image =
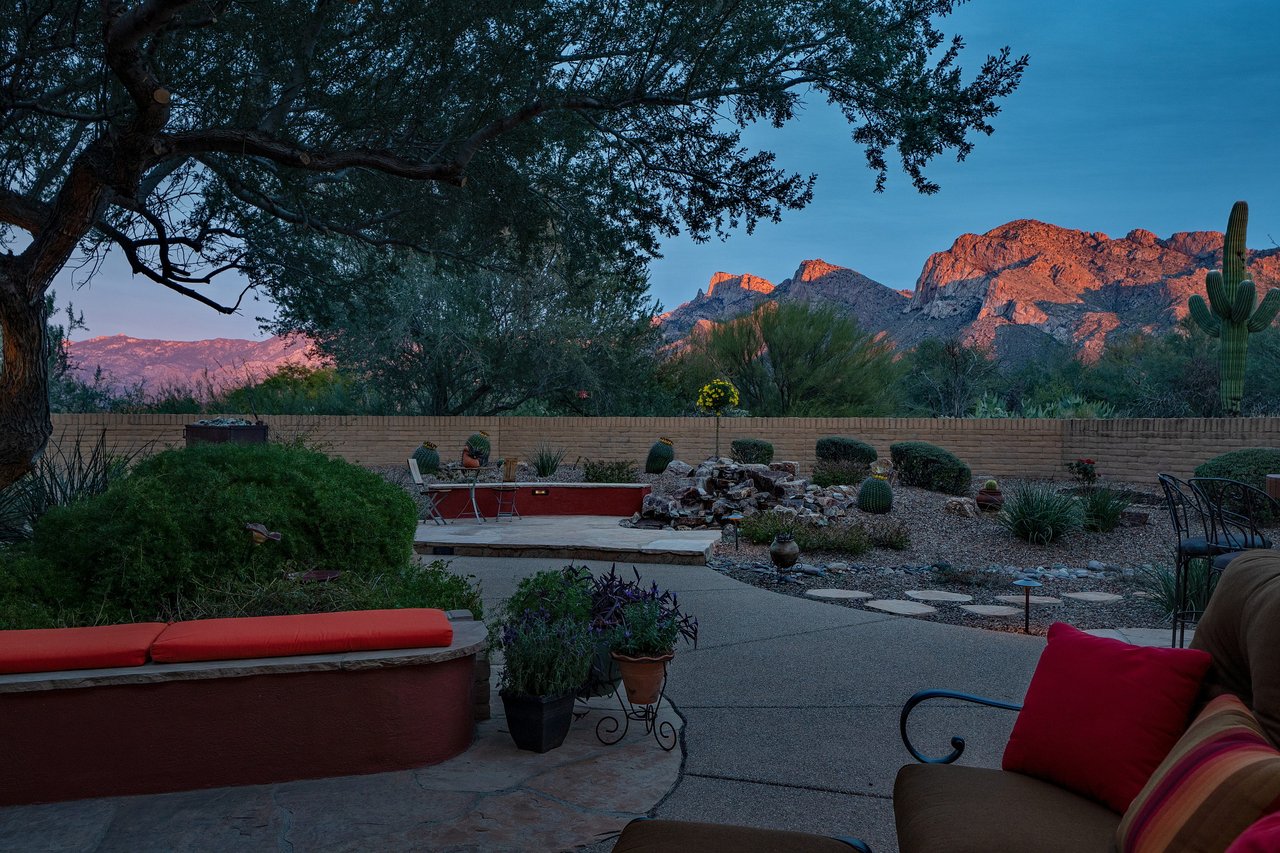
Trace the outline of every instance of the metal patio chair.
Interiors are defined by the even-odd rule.
[[[445,496],[444,492],[433,488],[424,481],[417,460],[410,457],[407,461],[413,483],[419,487],[425,499],[425,510],[426,514],[424,520],[429,519],[440,525],[446,525],[447,521],[440,512],[439,507]]]

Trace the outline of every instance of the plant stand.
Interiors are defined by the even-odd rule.
[[[621,710],[618,715],[608,713],[598,721],[596,728],[597,740],[606,745],[612,745],[621,741],[629,731],[630,722],[635,721],[644,724],[644,735],[652,735],[660,747],[665,751],[672,751],[678,742],[678,736],[672,723],[666,720],[658,721],[658,713],[664,699],[667,680],[667,663],[664,661],[662,685],[657,701],[652,704],[639,706],[631,704],[625,695],[626,691],[621,689],[614,690]]]

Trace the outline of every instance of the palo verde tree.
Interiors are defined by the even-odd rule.
[[[739,131],[755,121],[785,124],[806,99],[829,101],[844,113],[882,187],[891,148],[917,190],[934,191],[923,170],[933,157],[950,149],[963,157],[1019,80],[1026,61],[1001,50],[967,78],[958,66],[960,39],[948,43],[934,22],[951,11],[955,0],[712,0],[696,3],[600,0],[0,0],[0,220],[9,251],[0,257],[0,330],[3,334],[3,370],[0,374],[0,488],[28,470],[50,434],[44,296],[55,276],[80,251],[93,260],[111,248],[123,253],[135,275],[229,313],[238,306],[211,300],[203,287],[216,275],[241,271],[252,285],[271,283],[281,270],[259,261],[255,241],[283,235],[323,237],[376,247],[398,246],[443,261],[486,263],[495,237],[535,245],[561,211],[562,192],[585,190],[596,210],[624,228],[634,252],[653,252],[658,239],[682,228],[698,239],[778,216],[809,201],[813,178],[779,169],[772,154],[743,147]],[[500,191],[513,186],[540,206],[532,216]],[[558,181],[566,137],[575,162]],[[580,186],[588,174],[605,180]]]

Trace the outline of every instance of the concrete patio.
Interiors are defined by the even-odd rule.
[[[415,538],[415,552],[425,556],[544,558],[550,560],[584,560],[705,565],[720,534],[718,530],[683,531],[622,527],[617,516],[529,516],[521,519],[483,522],[467,518],[451,520],[445,525],[427,523],[419,525]]]

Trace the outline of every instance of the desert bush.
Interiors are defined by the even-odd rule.
[[[934,579],[938,585],[947,586],[963,586],[979,588],[1007,590],[1009,584],[1008,575],[1001,571],[991,571],[967,567],[956,567],[949,564],[939,564],[933,570]]]
[[[905,522],[899,519],[891,519],[889,520],[872,522],[868,523],[866,528],[871,542],[875,547],[893,550],[905,550],[910,547],[911,541],[909,529]]]
[[[530,458],[530,463],[539,477],[550,477],[556,473],[566,454],[566,450],[558,448],[553,448],[544,443],[535,448]]]
[[[49,512],[36,524],[29,550],[48,577],[48,586],[65,606],[91,605],[100,609],[104,618],[149,618],[174,608],[202,588],[217,587],[228,581],[262,583],[287,571],[330,569],[368,578],[404,568],[410,562],[416,521],[416,506],[405,490],[360,467],[304,449],[274,444],[248,445],[208,444],[162,452],[138,464],[131,473],[100,495]],[[253,521],[281,533],[281,539],[256,546],[244,527]]]
[[[827,487],[839,485],[853,485],[862,482],[869,474],[869,468],[866,463],[852,460],[835,460],[821,459],[816,462],[810,479],[812,483],[821,487]]]
[[[731,442],[732,456],[735,461],[741,464],[769,464],[774,458],[774,447],[770,442],[758,439],[736,439]]]
[[[1012,495],[1007,496],[1003,510],[998,517],[999,522],[1013,534],[1032,544],[1047,545],[1082,527],[1084,519],[1081,502],[1076,497],[1058,492],[1053,486],[1045,484],[1022,484],[1016,488]]]
[[[1140,569],[1135,578],[1139,591],[1145,592],[1154,605],[1158,607],[1164,615],[1171,617],[1180,605],[1174,567],[1158,566]],[[1188,598],[1186,609],[1202,612],[1206,607],[1219,574],[1211,572],[1211,561],[1203,559],[1190,560],[1187,567],[1187,586]]]
[[[972,475],[969,467],[953,454],[943,448],[924,442],[913,441],[891,444],[891,459],[898,474],[899,482],[905,485],[916,486],[953,495],[964,495],[969,491]]]
[[[815,454],[818,460],[833,462],[846,462],[861,463],[865,468],[878,458],[878,453],[871,445],[851,437],[829,436],[818,439],[815,446]]]
[[[755,544],[769,544],[778,533],[784,532],[791,533],[802,551],[837,552],[855,555],[864,553],[871,548],[871,540],[866,530],[859,524],[835,523],[824,526],[796,522],[794,518],[773,512],[763,512],[745,518],[740,526],[740,535]]]
[[[1212,477],[1236,480],[1265,491],[1267,474],[1280,473],[1280,448],[1248,448],[1232,451],[1215,457],[1203,463],[1195,469],[1195,477]],[[1265,506],[1255,506],[1254,516],[1264,524],[1273,521],[1273,513],[1269,512]]]
[[[580,463],[583,471],[585,481],[591,483],[627,483],[634,482],[636,474],[636,469],[633,462],[624,460],[606,461],[596,461],[584,458]]]
[[[1123,513],[1131,504],[1131,500],[1119,491],[1105,487],[1086,490],[1080,497],[1083,515],[1083,526],[1086,530],[1100,532],[1110,532],[1118,526]]]

